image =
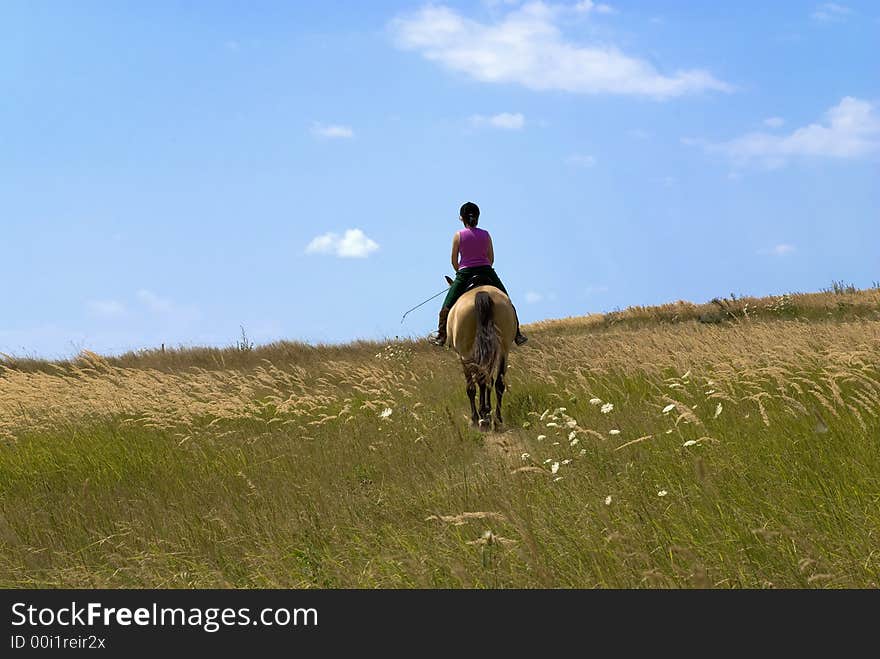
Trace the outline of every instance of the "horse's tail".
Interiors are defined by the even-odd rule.
[[[491,385],[498,363],[501,352],[499,339],[494,320],[494,302],[487,292],[478,292],[475,298],[475,305],[477,317],[477,327],[473,350],[472,359],[477,366],[486,383]]]

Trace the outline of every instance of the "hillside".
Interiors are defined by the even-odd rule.
[[[512,353],[503,432],[482,434],[469,427],[463,377],[453,353],[411,341],[318,347],[286,342],[252,348],[151,350],[107,359],[87,352],[69,363],[7,358],[0,365],[0,585],[68,587],[877,587],[880,582],[876,537],[880,524],[880,291],[837,286],[830,292],[664,305],[532,324],[529,344]]]

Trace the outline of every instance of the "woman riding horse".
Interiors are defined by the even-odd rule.
[[[437,335],[431,341],[434,345],[443,346],[447,339],[447,319],[450,309],[464,292],[473,278],[477,278],[477,283],[493,286],[508,294],[493,267],[494,253],[491,237],[488,231],[477,228],[480,212],[479,208],[474,202],[466,202],[460,209],[460,219],[465,227],[454,235],[452,248],[451,261],[457,275],[448,292],[440,311]],[[518,346],[526,343],[527,338],[521,333],[517,317],[515,342]]]

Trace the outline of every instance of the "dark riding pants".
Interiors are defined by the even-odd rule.
[[[497,274],[491,266],[477,266],[479,267],[463,268],[459,269],[455,278],[443,302],[443,307],[447,308],[451,308],[460,296],[465,292],[466,288],[472,277],[477,276],[481,285],[490,285],[496,287],[506,294],[508,294]]]

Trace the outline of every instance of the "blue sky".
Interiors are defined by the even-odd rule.
[[[230,345],[244,327],[256,342],[289,339],[325,342],[427,334],[436,324],[437,299],[400,320],[402,312],[442,289],[459,205],[471,199],[482,208],[481,225],[493,234],[497,268],[525,322],[681,299],[704,301],[718,295],[815,291],[841,279],[865,288],[879,279],[880,70],[877,66],[880,10],[875,2],[559,2],[179,2],[123,3],[25,1],[0,5],[0,215],[3,293],[0,352],[65,357],[83,348],[109,353],[165,345]]]

